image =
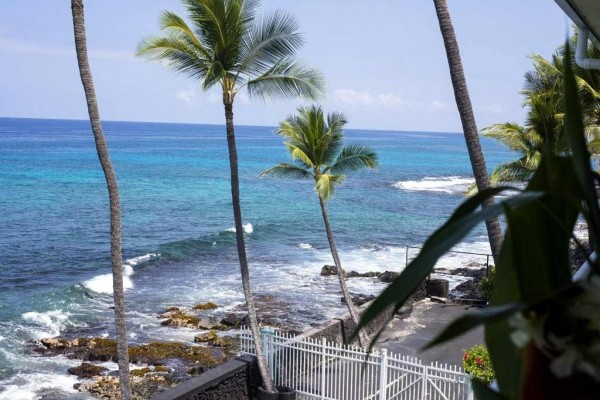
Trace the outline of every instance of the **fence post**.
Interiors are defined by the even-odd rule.
[[[326,360],[326,338],[322,336],[321,343],[322,343],[321,348],[321,399],[326,399],[326,372],[325,368]]]
[[[379,400],[387,400],[387,376],[388,368],[387,349],[381,349],[380,366],[380,373],[379,396]]]
[[[406,248],[405,259],[405,269],[408,265],[408,257],[409,247],[407,244]]]
[[[428,368],[425,364],[423,367],[422,384],[422,398],[423,400],[427,400],[429,396],[428,395]]]
[[[274,378],[274,374],[275,368],[273,360],[273,353],[272,349],[273,345],[273,337],[275,333],[274,328],[264,327],[261,330],[261,336],[263,349],[263,353],[267,362],[272,377]]]

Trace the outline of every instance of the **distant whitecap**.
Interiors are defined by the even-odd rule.
[[[467,191],[469,187],[474,181],[472,178],[461,177],[457,176],[448,176],[446,177],[425,177],[419,180],[409,180],[396,182],[393,186],[401,190],[414,191],[438,192],[450,194],[463,194]]]

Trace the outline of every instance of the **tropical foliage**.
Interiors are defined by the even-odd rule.
[[[569,254],[570,240],[581,246],[573,234],[578,218],[585,218],[591,233],[590,240],[597,249],[600,244],[600,210],[596,188],[600,178],[592,169],[587,145],[576,77],[572,72],[570,63],[565,63],[563,100],[564,110],[562,133],[567,150],[557,155],[550,143],[545,141],[540,162],[526,188],[492,208],[479,209],[482,199],[507,191],[507,187],[498,187],[482,191],[463,202],[447,222],[426,241],[421,252],[372,304],[362,317],[359,328],[364,326],[389,307],[398,309],[431,271],[439,258],[488,216],[504,213],[507,226],[499,261],[496,265],[496,276],[489,307],[456,320],[427,346],[433,346],[446,341],[480,325],[485,325],[485,339],[495,371],[500,395],[474,380],[477,399],[594,399],[600,390],[600,261],[591,258],[581,274],[582,280],[572,281]],[[571,56],[568,45],[564,54]]]
[[[198,80],[203,91],[217,86],[221,91],[225,112],[226,128],[230,166],[232,201],[235,222],[237,247],[243,288],[249,315],[250,326],[253,336],[263,383],[267,392],[276,392],[263,352],[251,287],[246,252],[240,198],[238,164],[233,118],[233,106],[236,95],[246,89],[251,98],[265,99],[276,98],[302,98],[313,99],[322,95],[323,79],[319,72],[302,64],[295,59],[295,53],[303,44],[303,38],[298,32],[299,25],[296,19],[290,15],[279,11],[258,17],[259,0],[183,0],[191,25],[175,13],[164,11],[159,22],[164,34],[144,39],[139,45],[137,54],[153,61],[158,61],[173,70]]]
[[[482,130],[483,135],[499,141],[521,156],[518,159],[501,164],[494,171],[491,177],[492,183],[528,181],[536,170],[540,163],[544,147],[549,146],[557,155],[568,151],[568,146],[562,134],[565,107],[562,89],[564,80],[566,63],[570,65],[575,74],[576,83],[581,103],[586,139],[590,153],[595,158],[600,156],[600,71],[582,69],[577,66],[573,56],[565,56],[565,46],[560,46],[548,61],[540,55],[532,55],[533,69],[525,75],[525,86],[522,92],[527,113],[525,124],[521,125],[513,122],[495,124]],[[588,54],[590,58],[600,57],[600,51],[591,43],[588,47]],[[577,39],[573,36],[572,43]]]
[[[495,374],[493,368],[488,350],[484,345],[476,345],[463,352],[463,359],[462,363],[464,370],[474,378],[479,380],[487,385],[491,384],[495,378]]]
[[[281,123],[277,133],[285,138],[285,145],[290,153],[293,163],[281,163],[262,172],[261,176],[273,176],[286,179],[312,179],[315,183],[314,188],[319,199],[332,256],[337,269],[337,273],[343,295],[353,321],[358,325],[359,317],[345,282],[344,272],[337,251],[329,219],[326,203],[334,194],[337,186],[341,184],[348,173],[367,168],[376,168],[378,164],[376,153],[369,147],[357,144],[343,145],[343,129],[347,121],[341,113],[333,112],[325,116],[320,106],[298,108],[298,115],[291,116]],[[364,345],[368,344],[368,338],[365,332],[361,332],[359,338],[360,343]]]
[[[490,266],[488,272],[485,277],[482,278],[479,284],[482,293],[483,293],[485,300],[489,301],[491,299],[491,295],[493,290],[496,274],[496,270],[495,266]]]

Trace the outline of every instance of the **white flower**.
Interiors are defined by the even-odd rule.
[[[565,349],[560,356],[556,358],[551,362],[550,367],[551,371],[559,378],[564,378],[572,375],[574,369],[576,365],[581,359],[581,355],[574,346],[569,345],[565,347]]]
[[[516,328],[510,335],[511,339],[516,346],[523,349],[529,342],[532,338],[537,343],[540,348],[543,346],[544,341],[543,328],[546,317],[540,317],[527,318],[520,312],[515,314],[508,319],[508,322],[511,327]]]

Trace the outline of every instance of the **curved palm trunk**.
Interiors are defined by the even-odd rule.
[[[468,151],[477,187],[480,191],[490,187],[489,178],[479,139],[478,131],[475,120],[469,95],[459,50],[446,0],[433,0],[445,46],[455,97],[463,128]],[[502,233],[498,217],[486,219],[486,226],[492,253],[495,263],[497,264],[502,241]],[[491,197],[482,203],[482,207],[494,206],[495,200]]]
[[[329,244],[332,255],[337,271],[339,281],[343,296],[346,302],[352,320],[357,327],[358,325],[360,317],[352,300],[352,297],[347,287],[340,259],[338,254],[333,235],[329,219],[325,200],[323,199],[321,195],[318,195]],[[369,346],[369,339],[364,329],[360,329],[358,337],[360,346]]]
[[[232,101],[224,101],[229,159],[231,179],[231,188],[233,209],[235,225],[235,233],[244,295],[246,300],[251,330],[254,342],[259,368],[265,389],[270,392],[277,392],[270,374],[262,348],[262,343],[258,323],[254,301],[251,288],[248,263],[246,253],[240,199],[238,164],[233,118]]]
[[[121,399],[130,400],[132,396],[130,381],[129,362],[124,307],[124,297],[122,264],[120,200],[117,179],[111,162],[101,124],[91,72],[88,61],[84,19],[83,0],[72,0],[71,3],[76,50],[80,74],[86,98],[89,116],[94,137],[99,160],[103,170],[109,195],[110,215],[111,256],[113,280],[113,286],[117,340],[117,350],[120,380]]]

